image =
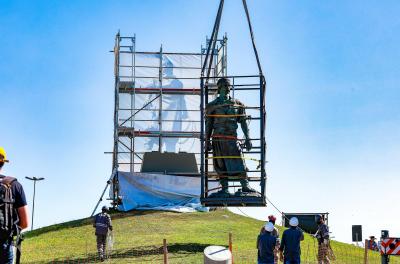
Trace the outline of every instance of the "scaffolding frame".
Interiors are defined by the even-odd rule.
[[[251,151],[242,151],[242,154],[252,155],[251,160],[257,160],[259,163],[256,169],[247,170],[249,182],[259,182],[261,189],[258,196],[236,196],[225,198],[213,197],[209,197],[210,193],[218,189],[218,188],[209,189],[209,183],[218,181],[222,177],[215,172],[209,168],[213,168],[209,161],[212,157],[212,151],[205,150],[206,141],[205,128],[204,124],[206,115],[205,109],[209,99],[209,92],[210,92],[208,79],[214,80],[220,77],[201,77],[201,84],[202,90],[201,99],[202,122],[201,133],[201,161],[200,172],[202,176],[201,183],[201,201],[204,206],[266,206],[265,188],[266,184],[266,172],[265,168],[266,158],[266,150],[265,129],[266,121],[265,98],[265,77],[260,73],[259,75],[225,76],[224,77],[231,80],[232,87],[232,96],[235,100],[235,91],[249,92],[251,91],[259,93],[259,100],[257,105],[243,107],[246,109],[256,110],[259,116],[256,117],[246,116],[246,120],[254,120],[259,121],[259,133],[250,130],[250,142],[259,142],[258,146],[253,146]],[[239,186],[235,183],[240,181],[243,177],[227,176],[230,182],[229,188],[236,190]],[[243,156],[238,158],[247,159]],[[237,139],[240,141],[244,139]]]
[[[164,77],[163,73],[165,69],[200,70],[203,63],[204,57],[210,41],[206,39],[206,47],[201,46],[201,52],[197,53],[171,52],[164,52],[162,44],[158,52],[140,51],[136,51],[136,36],[130,37],[121,36],[119,32],[115,36],[114,54],[115,58],[114,63],[115,88],[114,101],[114,139],[112,169],[113,173],[111,182],[112,186],[110,193],[110,199],[115,207],[120,204],[119,191],[118,171],[123,167],[129,167],[128,172],[137,172],[142,163],[142,159],[144,152],[138,151],[135,147],[135,140],[138,138],[158,138],[158,151],[162,152],[163,140],[167,138],[194,138],[200,140],[201,134],[200,129],[197,131],[165,131],[163,128],[163,123],[168,122],[202,122],[199,120],[175,120],[163,119],[163,112],[168,111],[178,111],[197,112],[200,117],[201,109],[172,109],[166,110],[163,106],[163,96],[171,94],[178,95],[190,95],[201,96],[202,92],[200,86],[200,75],[193,77]],[[227,71],[227,35],[216,41],[219,43],[215,47],[212,65],[211,74],[213,77],[226,75]],[[200,56],[200,63],[198,67],[187,67],[173,66],[171,67],[163,65],[163,55],[191,55]],[[134,128],[141,122],[155,121],[152,119],[136,119],[137,113],[147,111],[157,112],[158,116],[158,129],[150,131],[138,130]],[[163,81],[172,79],[185,79],[196,80],[198,84],[197,87],[167,88],[163,87]],[[153,55],[159,58],[159,66],[140,65],[136,62],[138,54]],[[158,85],[154,87],[136,87],[137,79],[153,79],[158,78]],[[149,95],[156,96],[141,107],[136,107],[136,97],[140,95]],[[139,76],[137,72],[139,68],[143,69],[158,70],[158,76]],[[130,96],[130,103],[129,107],[122,108],[119,101],[121,94]],[[130,64],[128,65],[121,63],[121,55],[130,55]],[[148,109],[145,107],[158,100],[158,108],[154,109]],[[195,152],[196,160],[201,161],[201,152]],[[123,112],[129,112],[129,117],[121,118]],[[121,155],[130,156],[128,161],[121,159]],[[126,68],[131,73],[129,75],[122,73]]]

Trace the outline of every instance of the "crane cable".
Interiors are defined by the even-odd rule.
[[[208,44],[206,56],[202,67],[201,76],[204,77],[204,73],[207,63],[209,64],[207,71],[206,80],[206,85],[210,75],[212,63],[212,58],[214,55],[215,50],[215,46],[217,41],[222,12],[224,4],[224,0],[221,0],[219,6],[210,41]],[[255,41],[254,35],[249,12],[246,0],[242,0],[243,6],[245,11],[247,22],[249,28],[250,36],[252,42],[253,50],[255,55],[260,76],[263,76],[263,73]],[[211,52],[211,58],[210,55],[210,50]]]

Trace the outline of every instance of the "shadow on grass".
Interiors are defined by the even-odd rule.
[[[163,256],[163,247],[151,246],[144,246],[142,247],[137,247],[126,249],[113,250],[110,256],[110,260],[133,258],[145,257],[154,256]],[[194,254],[202,252],[208,246],[211,244],[187,243],[176,243],[168,245],[168,253],[173,254],[184,255],[182,256],[173,256],[176,258],[184,257],[190,254]],[[39,262],[42,264],[50,264],[73,263],[95,263],[99,262],[97,254],[91,253],[86,256],[56,259],[52,261],[46,262]]]
[[[57,224],[37,229],[32,231],[27,232],[23,233],[25,238],[30,238],[38,236],[46,233],[51,232],[59,231],[64,229],[71,228],[80,227],[93,224],[93,218],[90,217],[71,221],[59,224]],[[120,219],[128,217],[139,216],[160,213],[160,212],[164,212],[166,211],[144,210],[131,210],[133,211],[125,212],[112,212],[111,215],[112,219]]]

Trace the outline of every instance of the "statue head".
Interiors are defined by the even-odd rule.
[[[170,59],[169,60],[166,56],[164,59],[163,57],[163,64],[162,62],[163,70],[163,77],[173,77],[173,68],[174,66]]]
[[[219,79],[217,83],[218,89],[218,94],[224,93],[222,94],[227,95],[228,95],[230,91],[231,83],[230,85],[230,80],[224,77],[223,77]]]

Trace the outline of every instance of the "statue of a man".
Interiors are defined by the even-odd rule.
[[[247,177],[247,169],[244,161],[242,158],[242,152],[237,137],[238,122],[240,124],[245,138],[245,146],[248,152],[252,147],[249,135],[249,131],[246,119],[245,106],[240,101],[233,99],[229,96],[230,88],[230,81],[226,78],[222,78],[217,81],[218,91],[218,97],[214,100],[206,105],[206,150],[209,151],[212,147],[213,155],[213,162],[214,168],[218,175],[221,186],[221,190],[211,195],[219,197],[231,197],[228,188],[229,177],[240,178],[243,193],[254,193],[256,191],[250,187]],[[209,143],[212,137],[212,145]]]

